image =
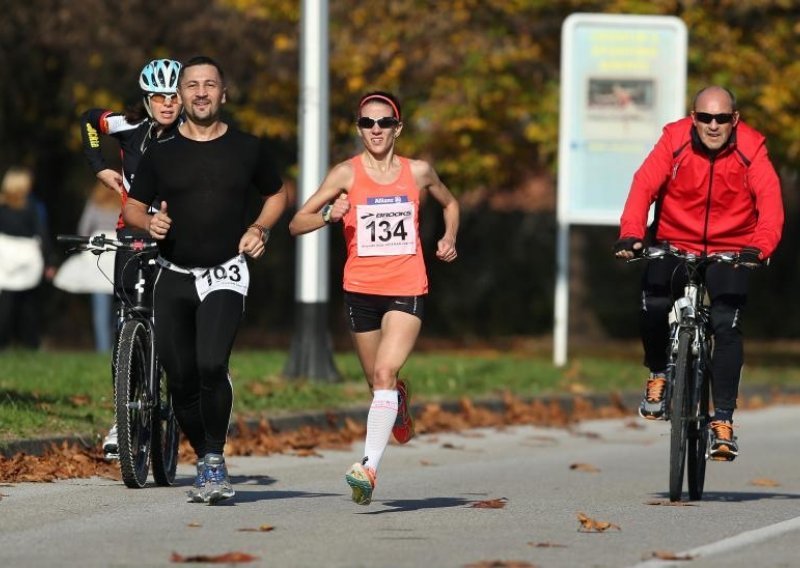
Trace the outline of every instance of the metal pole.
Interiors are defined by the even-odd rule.
[[[301,17],[301,58],[300,69],[301,79],[299,109],[299,146],[300,166],[298,196],[298,208],[317,190],[328,169],[329,82],[328,77],[328,0],[302,0]],[[339,380],[340,376],[334,365],[327,318],[329,293],[329,235],[327,227],[299,237],[296,264],[295,313],[295,330],[284,375],[288,377],[327,381]]]
[[[555,365],[560,367],[565,365],[567,360],[569,293],[569,224],[561,219],[558,223],[556,260],[557,266],[554,305],[554,356],[553,361]]]

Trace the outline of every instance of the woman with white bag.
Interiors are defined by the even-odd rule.
[[[30,195],[33,183],[33,176],[28,168],[12,167],[4,175],[0,189],[0,349],[7,347],[15,339],[22,347],[37,349],[40,344],[41,316],[37,294],[43,275],[51,280],[55,270],[52,266],[45,267],[45,260],[49,252],[47,235],[44,223]]]

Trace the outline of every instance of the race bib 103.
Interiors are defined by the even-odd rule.
[[[195,286],[201,302],[209,293],[219,290],[231,290],[246,296],[249,288],[249,270],[244,255],[239,255],[230,260],[215,267],[191,270],[195,278]]]

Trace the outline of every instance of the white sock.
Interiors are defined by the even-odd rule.
[[[398,412],[398,394],[396,390],[375,390],[373,400],[368,414],[367,427],[364,455],[367,459],[365,466],[376,470],[388,443]]]

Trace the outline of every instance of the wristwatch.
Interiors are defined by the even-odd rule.
[[[323,221],[328,225],[331,221],[331,216],[333,205],[329,203],[324,206],[321,211]]]
[[[247,228],[254,228],[258,229],[261,233],[261,239],[263,244],[266,245],[270,235],[270,229],[264,226],[257,223],[253,223]]]

